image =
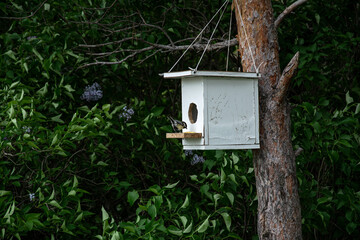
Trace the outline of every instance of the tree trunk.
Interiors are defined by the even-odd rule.
[[[236,14],[239,45],[244,72],[255,72],[257,66],[261,75],[259,82],[260,112],[260,150],[254,150],[254,164],[258,202],[258,213],[257,226],[259,239],[280,239],[293,240],[302,239],[301,222],[301,211],[296,173],[295,157],[291,141],[290,107],[286,99],[286,94],[289,83],[298,65],[298,52],[292,59],[282,73],[280,72],[278,39],[274,23],[273,12],[270,0],[234,0],[233,5]]]

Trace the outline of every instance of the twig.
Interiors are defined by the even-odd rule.
[[[47,1],[48,0],[46,0],[42,2],[38,8],[29,15],[24,17],[0,17],[0,19],[9,19],[16,20],[20,20],[33,17],[39,10]]]
[[[79,47],[92,48],[100,47],[109,45],[122,43],[126,41],[133,40],[134,40],[134,37],[127,37],[129,38],[124,38],[120,40],[106,43],[100,44],[89,45],[85,44],[79,44]]]
[[[285,9],[277,18],[275,21],[274,25],[276,29],[285,17],[286,16],[293,11],[298,7],[304,3],[308,1],[306,0],[298,0],[292,4]]]
[[[101,61],[103,62],[96,62],[85,64],[77,68],[77,70],[83,68],[95,65],[109,65],[120,64],[124,62],[128,59],[133,57],[142,52],[150,50],[154,48],[154,47],[149,46],[151,47],[144,48],[129,55],[122,59],[123,60],[112,62],[107,62]]]

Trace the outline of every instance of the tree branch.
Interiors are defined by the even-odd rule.
[[[276,88],[277,92],[275,94],[275,98],[278,103],[281,103],[286,95],[288,88],[290,84],[290,81],[295,74],[298,66],[299,60],[299,52],[297,52],[290,61],[283,71]]]
[[[298,0],[292,4],[285,9],[277,18],[275,21],[275,27],[276,29],[285,17],[286,16],[293,11],[298,7],[304,3],[308,1],[306,0]]]
[[[32,12],[33,13],[29,15],[24,17],[0,17],[0,19],[7,19],[16,20],[20,20],[33,17],[40,9],[47,1],[48,0],[44,0],[36,10]]]
[[[124,62],[130,58],[134,57],[138,54],[146,51],[155,49],[157,54],[157,52],[165,52],[182,51],[188,49],[189,45],[174,46],[170,45],[166,45],[154,43],[149,42],[142,39],[137,39],[137,40],[145,43],[150,46],[140,49],[129,49],[115,50],[111,52],[93,53],[86,53],[86,54],[95,56],[99,56],[101,57],[121,52],[133,52],[127,56],[119,61],[111,62],[97,61],[92,63],[84,64],[76,69],[79,69],[95,65],[109,65],[120,64]],[[227,40],[213,44],[208,46],[206,50],[209,51],[219,50],[224,48],[228,46],[228,45],[233,46],[237,44],[238,42],[237,38],[234,38],[229,41]],[[121,40],[107,43],[92,45],[80,44],[79,47],[83,47],[92,48],[100,47],[112,44],[118,44],[129,40],[136,39],[129,36],[129,38],[125,38]],[[198,44],[191,45],[190,50],[204,50],[207,44]],[[142,62],[154,55],[155,54],[151,54],[150,56],[145,58]]]
[[[109,65],[120,64],[124,62],[128,59],[133,57],[142,52],[148,51],[154,48],[155,47],[149,46],[151,47],[144,48],[134,52],[131,54],[127,56],[119,61],[111,62],[104,62],[106,61],[99,62],[99,61],[91,63],[85,64],[77,68],[77,70],[83,68],[95,65]]]

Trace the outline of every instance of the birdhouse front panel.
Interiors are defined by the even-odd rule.
[[[258,80],[259,76],[255,73],[227,72],[199,71],[190,71],[164,73],[165,78],[182,78],[182,121],[187,122],[187,129],[183,129],[183,147],[187,150],[204,150],[227,149],[255,149],[260,147],[259,141],[258,86]],[[190,138],[185,137],[186,131],[189,136],[194,133],[199,133],[197,138]]]
[[[205,123],[204,114],[204,81],[199,78],[196,77],[192,78],[182,78],[182,120],[187,123],[187,129],[184,129],[183,132],[191,132],[202,133],[202,137],[206,134],[204,132],[205,128],[204,123]],[[183,139],[183,145],[205,145],[205,138],[201,137],[203,138],[197,139]]]

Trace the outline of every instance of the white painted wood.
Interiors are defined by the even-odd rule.
[[[183,132],[189,132],[187,131],[201,133],[204,137],[204,122],[205,122],[204,115],[204,83],[201,79],[193,78],[183,78],[181,83],[182,87],[182,121],[185,121],[187,124],[187,129],[183,129]],[[197,105],[198,115],[196,123],[192,124],[189,119],[188,112],[191,103],[195,103]],[[203,136],[203,138],[199,139],[183,139],[183,145],[204,145],[205,141]]]
[[[184,132],[188,131],[202,133],[202,139],[183,139],[183,146],[185,150],[206,150],[229,149],[256,149],[260,148],[259,129],[259,113],[258,80],[259,76],[255,73],[227,72],[197,71],[188,70],[188,71],[164,73],[164,78],[182,78],[182,120],[186,122],[188,127]],[[197,105],[198,115],[196,123],[192,124],[189,119],[188,113],[191,102]]]
[[[232,150],[251,149],[259,149],[261,145],[257,144],[250,145],[246,144],[248,145],[195,145],[189,146],[191,145],[184,145],[183,148],[185,150]]]
[[[256,79],[260,77],[260,74],[255,73],[235,72],[215,71],[200,71],[186,70],[188,71],[172,72],[163,73],[163,77],[166,78],[172,78],[193,77],[202,77],[200,76],[207,77],[233,77],[238,79],[239,80],[244,80],[241,78],[254,78]]]
[[[256,140],[254,107],[255,109],[253,86],[253,80],[249,79],[245,79],[240,82],[231,78],[225,80],[223,79],[211,77],[207,77],[208,91],[208,96],[207,107],[208,111],[209,145],[247,144],[255,144]]]

